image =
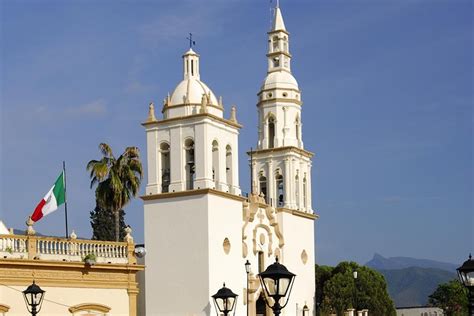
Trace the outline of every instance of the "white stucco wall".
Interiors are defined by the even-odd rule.
[[[145,201],[145,243],[147,250],[147,254],[145,258],[146,315],[209,315],[215,312],[210,296],[222,287],[223,282],[237,294],[241,295],[245,278],[245,272],[241,255],[241,230],[242,202],[210,194],[208,194]],[[223,244],[225,237],[229,240],[231,247],[228,255],[224,251]]]
[[[278,220],[282,228],[283,233],[285,237],[285,245],[282,249],[282,261],[289,270],[297,275],[295,281],[287,308],[286,315],[293,315],[298,316],[302,315],[302,309],[305,304],[310,308],[310,316],[314,311],[315,289],[315,270],[314,266],[315,262],[314,245],[314,220],[309,219],[293,215],[284,212],[278,213]],[[303,251],[306,253],[307,260],[304,264],[302,257]],[[298,313],[295,312],[298,307]]]
[[[59,315],[63,316],[72,314],[68,311],[69,307],[85,303],[92,303],[105,305],[111,308],[110,312],[106,315],[113,316],[125,316],[129,315],[129,298],[126,289],[113,289],[81,288],[50,287],[39,284],[42,289],[46,291],[42,308],[39,315],[52,316]],[[9,316],[24,316],[28,314],[22,292],[27,287],[13,286],[8,286],[0,285],[0,303],[10,306],[10,311],[6,314]]]

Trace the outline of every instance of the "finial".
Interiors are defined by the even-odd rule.
[[[189,37],[185,38],[189,40],[189,46],[191,50],[193,45],[194,47],[196,44],[194,40],[192,38],[193,34],[192,36],[192,33],[189,33]]]
[[[201,102],[201,106],[200,113],[206,113],[208,112],[207,108],[208,102],[209,100],[207,95],[203,93],[202,96]]]
[[[236,112],[236,107],[234,104],[231,108],[231,113],[230,118],[229,120],[233,122],[237,123]]]
[[[472,260],[472,256],[470,252],[469,256],[469,260]]]
[[[149,107],[149,111],[148,115],[147,122],[152,122],[157,121],[156,117],[155,116],[154,107],[154,103],[152,102],[150,102]]]
[[[279,8],[279,0],[276,0],[276,8]]]
[[[223,100],[222,96],[219,96],[218,105],[221,107],[223,107]]]
[[[36,232],[35,231],[33,227],[34,222],[31,218],[31,216],[29,216],[26,222],[27,228],[26,234],[29,235],[35,235]]]
[[[77,239],[77,236],[74,230],[73,230],[71,234],[70,233],[70,238],[73,240]]]
[[[124,236],[124,241],[128,242],[129,243],[133,243],[134,241],[134,240],[131,234],[132,232],[132,230],[130,226],[127,226],[124,230],[126,234],[125,238]]]

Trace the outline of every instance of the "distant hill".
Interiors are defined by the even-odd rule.
[[[456,274],[445,270],[430,268],[411,267],[407,268],[390,270],[377,270],[384,275],[388,286],[388,291],[395,304],[397,307],[420,306],[425,306],[428,302],[428,296],[432,294],[440,283],[444,283],[456,278]]]
[[[456,270],[457,266],[453,264],[424,259],[418,259],[407,257],[396,257],[386,258],[376,253],[373,258],[365,265],[382,273],[386,280],[389,294],[397,307],[420,306],[425,306],[428,302],[428,296],[433,293],[439,284],[444,283],[456,278]]]
[[[407,257],[394,257],[386,258],[379,254],[375,253],[373,259],[366,263],[366,266],[373,268],[377,270],[390,270],[407,268],[411,267],[430,268],[445,270],[451,272],[455,272],[457,267],[459,267],[454,264],[425,259],[418,259]]]

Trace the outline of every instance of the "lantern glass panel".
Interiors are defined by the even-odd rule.
[[[233,309],[234,301],[235,303],[235,298],[231,297],[230,297],[225,301],[227,302],[227,306],[226,310],[229,311],[231,311]]]
[[[468,286],[474,286],[474,271],[466,273],[466,281],[464,283]]]
[[[34,305],[39,305],[41,301],[41,299],[43,295],[43,293],[36,293],[38,294],[33,294],[32,296],[32,300]]]
[[[225,300],[221,298],[217,298],[216,300],[215,298],[215,301],[217,305],[220,312],[223,312],[225,309]]]
[[[282,296],[285,296],[287,291],[290,284],[291,279],[285,278],[283,278],[279,280],[279,292],[278,294]]]
[[[265,285],[269,296],[274,296],[276,293],[276,285],[275,280],[274,280],[270,278],[264,278]]]

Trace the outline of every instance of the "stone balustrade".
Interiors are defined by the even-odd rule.
[[[87,257],[93,257],[96,264],[97,263],[136,264],[136,259],[134,255],[134,246],[133,239],[130,235],[131,230],[128,228],[126,241],[122,242],[117,242],[77,239],[74,232],[70,238],[47,237],[32,235],[16,235],[12,234],[6,235],[0,235],[0,258],[28,259],[33,260],[73,261],[83,261]]]

